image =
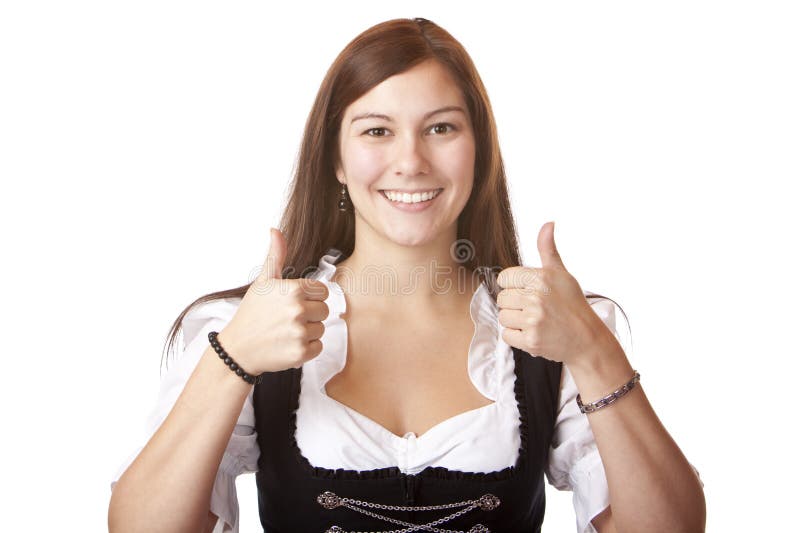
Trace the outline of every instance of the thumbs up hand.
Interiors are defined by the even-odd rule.
[[[319,355],[322,350],[321,338],[324,332],[323,320],[328,316],[329,310],[325,301],[328,296],[327,286],[319,281],[306,278],[283,279],[284,264],[287,252],[287,244],[281,231],[272,227],[270,248],[261,272],[249,287],[232,319],[219,334],[221,344],[231,356],[244,370],[252,375],[300,367],[305,362]]]
[[[568,272],[556,248],[554,237],[554,221],[543,224],[538,236],[537,245],[543,268],[515,266],[504,269],[498,275],[497,284],[504,289],[498,293],[499,323],[503,326],[502,339],[509,345],[523,350],[533,355],[568,364],[576,363],[592,352],[592,348],[600,340],[607,341],[611,333],[603,321],[590,307],[577,280]]]

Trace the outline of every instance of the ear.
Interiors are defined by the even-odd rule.
[[[340,183],[341,184],[345,184],[345,180],[344,179],[345,175],[343,170],[339,161],[335,161],[337,162],[334,162],[335,174],[337,179]]]

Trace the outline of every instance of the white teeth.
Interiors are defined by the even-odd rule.
[[[416,203],[429,200],[433,198],[439,194],[440,190],[438,190],[419,193],[402,193],[391,191],[384,191],[384,194],[392,201],[406,203]]]

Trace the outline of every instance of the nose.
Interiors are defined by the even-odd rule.
[[[404,136],[396,143],[395,174],[400,175],[415,176],[421,173],[426,175],[430,170],[424,141],[412,134]]]

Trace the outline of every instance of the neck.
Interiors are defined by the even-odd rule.
[[[425,244],[412,246],[401,245],[387,240],[375,241],[357,241],[352,254],[336,264],[336,272],[333,279],[349,297],[370,302],[377,306],[389,306],[398,311],[405,309],[417,313],[426,309],[436,311],[470,299],[481,282],[468,267],[451,254],[451,247],[455,240],[455,232]]]

